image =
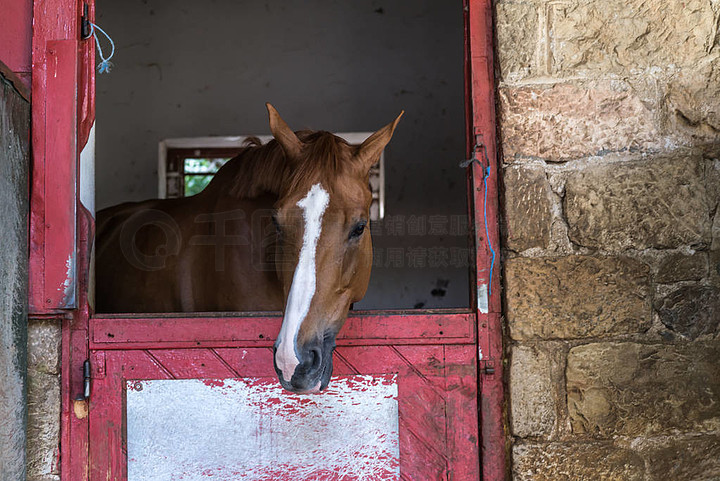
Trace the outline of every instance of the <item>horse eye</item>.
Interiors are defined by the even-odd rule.
[[[364,231],[366,226],[366,222],[365,221],[361,221],[355,225],[349,236],[349,239],[353,239],[358,238],[362,235]]]

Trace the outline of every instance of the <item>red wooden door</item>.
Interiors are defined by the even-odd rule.
[[[372,315],[358,313],[350,317],[340,336],[334,358],[334,376],[329,392],[317,395],[290,395],[279,388],[272,365],[272,337],[267,334],[279,331],[280,318],[95,318],[91,320],[92,392],[90,406],[90,480],[200,479],[212,475],[224,480],[247,479],[307,479],[348,480],[357,479],[462,480],[479,479],[475,316],[469,313]],[[160,411],[139,422],[129,401],[144,384],[139,380],[205,379],[212,388],[234,379],[276,388],[266,402],[298,403],[278,414],[268,408],[259,419],[259,430],[311,416],[317,403],[338,395],[333,387],[350,382],[355,387],[345,394],[345,404],[362,406],[340,416],[354,416],[352,420],[333,417],[332,408],[318,414],[318,421],[293,431],[292,445],[302,444],[303,436],[310,443],[306,454],[298,459],[278,452],[277,459],[269,458],[267,442],[252,457],[241,453],[248,448],[241,441],[233,453],[217,461],[214,455],[224,450],[200,435],[208,421],[188,414],[174,421]],[[382,406],[364,396],[369,379],[391,379],[397,390],[397,429],[376,434],[385,437],[396,436],[400,459],[380,459],[380,465],[397,467],[380,471],[359,453],[345,456],[335,455],[350,441],[325,423],[364,426],[372,423]],[[178,445],[194,445],[189,454],[176,445],[178,453],[170,462],[162,449],[128,452],[128,438],[136,437],[136,423],[161,425],[164,441],[174,432],[187,430],[192,435],[178,439]],[[222,403],[204,406],[205,410],[220,410],[212,419],[234,410],[247,417],[248,398],[230,390]],[[165,400],[173,403],[172,411],[184,412],[177,396],[188,392],[184,383],[176,383],[177,391],[173,394],[173,383],[165,383],[170,392]],[[326,449],[316,438],[338,435],[337,443]],[[273,439],[270,444],[285,444],[287,439]],[[134,463],[135,469],[128,478],[128,465]],[[290,436],[286,430],[277,432],[276,436]],[[244,422],[237,417],[224,423]],[[247,446],[258,445],[249,438]],[[168,468],[157,468],[167,462]],[[233,430],[232,426],[217,428]]]

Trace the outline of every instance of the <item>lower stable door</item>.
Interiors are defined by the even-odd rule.
[[[273,370],[272,347],[220,347],[92,350],[92,392],[90,410],[90,480],[168,481],[181,480],[470,480],[479,479],[476,359],[474,344],[414,344],[408,339],[402,344],[352,345],[340,338],[334,356],[334,375],[328,389],[318,394],[293,394],[282,389]]]

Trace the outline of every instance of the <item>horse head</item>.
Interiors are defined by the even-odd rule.
[[[272,106],[267,104],[272,134],[282,150],[289,167],[276,204],[273,220],[277,230],[277,240],[275,257],[276,269],[283,288],[285,309],[282,326],[274,348],[274,365],[281,383],[285,389],[296,392],[315,392],[327,388],[332,372],[332,358],[336,336],[347,318],[350,304],[363,298],[368,285],[372,261],[372,244],[369,227],[369,212],[372,199],[369,183],[369,170],[379,159],[381,152],[390,140],[402,113],[393,121],[373,134],[359,146],[350,145],[342,139],[328,132],[293,132]]]

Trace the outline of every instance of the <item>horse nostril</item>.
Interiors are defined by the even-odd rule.
[[[314,372],[319,369],[322,361],[322,354],[320,348],[315,348],[310,350],[309,367],[309,372]]]

